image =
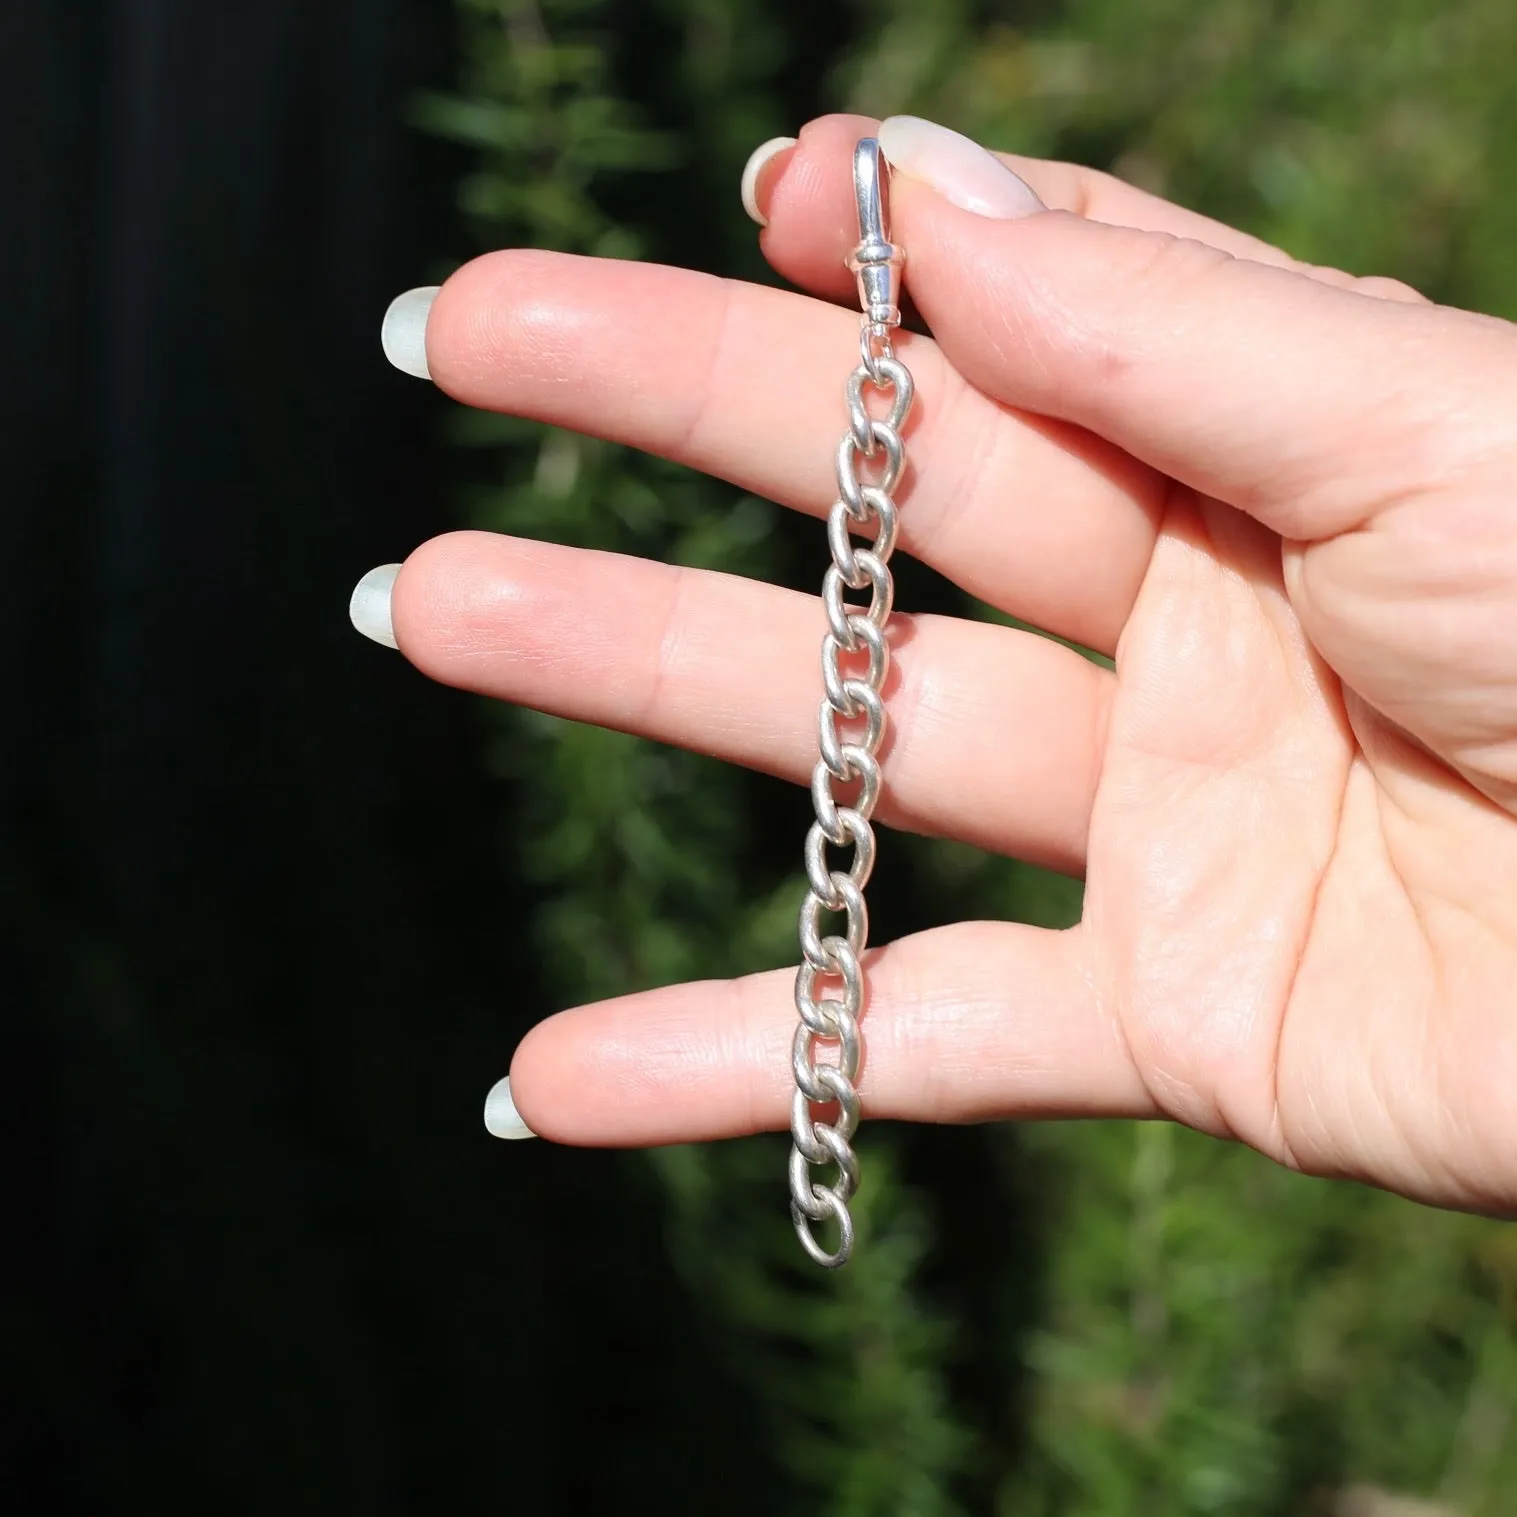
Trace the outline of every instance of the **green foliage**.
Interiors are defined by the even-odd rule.
[[[890,23],[842,71],[857,109],[914,109],[1007,149],[1093,164],[1287,248],[1307,260],[1404,278],[1438,298],[1503,315],[1517,311],[1508,271],[1514,210],[1504,189],[1517,129],[1508,65],[1517,52],[1517,9],[1499,0],[1443,5],[1433,0],[1339,0],[1317,5],[1235,0],[1065,0],[1032,27],[1007,23],[1015,7],[895,0]]]
[[[1429,1212],[1355,1187],[1305,1181],[1244,1152],[1162,1126],[1078,1125],[954,1135],[979,1178],[921,1185],[926,1136],[869,1132],[859,1261],[838,1281],[800,1266],[784,1213],[780,1141],[658,1151],[646,1159],[665,1199],[671,1265],[684,1273],[691,1311],[769,1410],[764,1437],[795,1485],[794,1510],[856,1516],[994,1510],[1008,1517],[1111,1517],[1132,1513],[1387,1513],[1376,1490],[1420,1493],[1462,1517],[1507,1512],[1517,1498],[1517,1241],[1499,1224]],[[792,81],[832,74],[832,98],[872,112],[916,109],[1008,148],[1092,162],[1318,260],[1402,276],[1449,300],[1509,312],[1513,198],[1500,192],[1517,129],[1506,65],[1517,50],[1517,11],[1504,0],[1261,4],[1254,0],[1080,0],[1016,8],[949,0],[890,0],[858,31],[860,12],[829,4],[787,17],[761,1],[457,0],[466,46],[461,96],[421,101],[417,122],[476,150],[460,199],[483,242],[680,259],[761,277],[733,188],[747,148],[823,104]],[[520,799],[508,840],[537,888],[536,944],[565,1002],[787,962],[799,873],[768,844],[775,818],[802,837],[804,801],[700,758],[522,712],[502,712],[494,762]],[[772,578],[789,578],[799,531],[762,502],[608,445],[503,418],[460,416],[457,441],[490,449],[492,477],[466,503],[469,520],[502,530]],[[1079,915],[1079,887],[942,841],[892,838],[878,917],[901,931],[960,915],[1007,915],[1059,926]],[[945,1243],[955,1210],[973,1207],[968,1231]],[[920,596],[951,607],[953,593],[922,578]]]
[[[1350,1477],[1386,1488],[1435,1492],[1460,1513],[1506,1511],[1517,1480],[1509,1422],[1513,1388],[1511,1246],[1504,1227],[1475,1219],[1433,1214],[1359,1187],[1304,1180],[1248,1154],[1166,1126],[1115,1126],[1047,1132],[1038,1144],[1069,1186],[1052,1236],[1049,1315],[1028,1350],[1039,1375],[1034,1443],[1039,1455],[1003,1508],[1008,1512],[1216,1511],[1259,1514],[1299,1510],[1304,1493]]]

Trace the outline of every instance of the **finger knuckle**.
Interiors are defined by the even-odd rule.
[[[1237,264],[1232,255],[1199,241],[1162,232],[1144,232],[1113,228],[1114,242],[1108,264],[1110,277],[1121,293],[1108,307],[1109,319],[1097,326],[1073,327],[1076,338],[1088,344],[1086,357],[1099,381],[1117,383],[1142,363],[1149,345],[1160,340],[1171,327],[1133,319],[1135,313],[1155,311],[1206,313],[1211,307],[1207,292]],[[1135,343],[1133,333],[1146,333],[1141,343]]]
[[[1392,277],[1375,275],[1359,277],[1351,281],[1352,287],[1359,293],[1380,299],[1408,304],[1426,305],[1430,303],[1427,297],[1407,283]]]

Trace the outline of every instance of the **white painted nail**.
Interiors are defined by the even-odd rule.
[[[394,366],[411,376],[427,379],[431,378],[427,360],[425,337],[428,315],[440,287],[420,287],[406,292],[395,298],[387,310],[382,324],[381,341],[385,355]]]
[[[780,152],[795,145],[797,141],[796,137],[780,136],[768,140],[754,150],[747,161],[741,177],[741,197],[743,206],[749,217],[761,227],[767,226],[767,219],[760,210],[756,201],[757,180],[760,172],[767,163]]]
[[[361,578],[351,595],[349,612],[353,627],[365,636],[392,649],[398,648],[393,631],[391,609],[392,587],[401,565],[389,564],[374,568]]]
[[[892,169],[928,184],[955,205],[988,218],[1014,219],[1033,215],[1047,208],[1028,184],[994,155],[970,139],[940,125],[913,116],[894,116],[882,122],[877,138]]]
[[[509,1140],[517,1140],[535,1137],[520,1116],[512,1099],[509,1077],[500,1080],[492,1087],[487,1096],[484,1109],[484,1123],[487,1130],[494,1137]]]

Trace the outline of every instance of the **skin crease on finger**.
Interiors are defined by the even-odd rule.
[[[1517,1203],[1517,1034],[1507,1010],[1517,975],[1517,833],[1511,816],[1480,791],[1500,775],[1447,760],[1458,742],[1486,761],[1514,736],[1501,699],[1513,682],[1509,637],[1480,640],[1517,602],[1517,566],[1478,576],[1479,564],[1505,561],[1511,520],[1487,505],[1517,454],[1502,372],[1517,372],[1511,329],[1291,266],[1240,258],[1160,229],[1101,226],[1064,213],[996,224],[938,204],[924,185],[899,186],[918,298],[944,359],[996,404],[1049,410],[1074,429],[1094,427],[1180,480],[1161,498],[1118,648],[1118,678],[1091,816],[1085,921],[1066,935],[981,922],[971,938],[923,934],[879,953],[880,1002],[870,1011],[865,1111],[939,1121],[1020,1115],[1162,1112],[1316,1173],[1357,1176],[1436,1203],[1505,1211]],[[512,1068],[523,1116],[562,1142],[661,1142],[783,1125],[790,1007],[782,974],[736,987],[686,987],[570,1012],[531,1033]],[[810,160],[822,123],[759,177],[770,258],[815,293],[842,300],[827,177],[847,169]],[[546,327],[539,386],[574,369],[576,331]],[[965,951],[992,971],[988,990],[949,973]],[[455,330],[468,320],[465,280],[437,305]],[[1487,715],[1493,730],[1470,741],[1469,712]],[[435,368],[449,381],[446,331]],[[1275,528],[1305,543],[1285,554]]]

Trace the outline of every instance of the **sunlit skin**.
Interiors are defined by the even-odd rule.
[[[1312,1173],[1354,1176],[1432,1203],[1508,1213],[1517,1201],[1517,327],[1427,303],[1402,285],[1301,266],[1279,251],[1096,173],[1009,158],[1052,210],[1020,221],[984,220],[900,175],[891,192],[911,297],[933,335],[899,342],[918,383],[900,544],[989,604],[1116,658],[1115,674],[1046,639],[992,625],[897,613],[883,820],[1084,874],[1084,920],[1063,933],[983,920],[923,933],[871,954],[864,1114],[943,1122],[1057,1116],[1170,1117]],[[799,294],[676,270],[516,250],[475,260],[443,286],[426,331],[432,377],[460,402],[544,419],[666,455],[817,517],[830,505],[843,380],[856,360],[849,153],[871,121],[825,117],[760,178],[764,252]],[[726,576],[463,532],[428,542],[401,569],[392,606],[400,649],[429,676],[499,698],[687,746],[803,782],[814,761],[820,610],[811,598]],[[672,987],[564,1012],[531,1031],[511,1063],[513,1097],[532,1129],[557,1142],[636,1146],[782,1129],[788,1121],[791,970],[722,983]]]

